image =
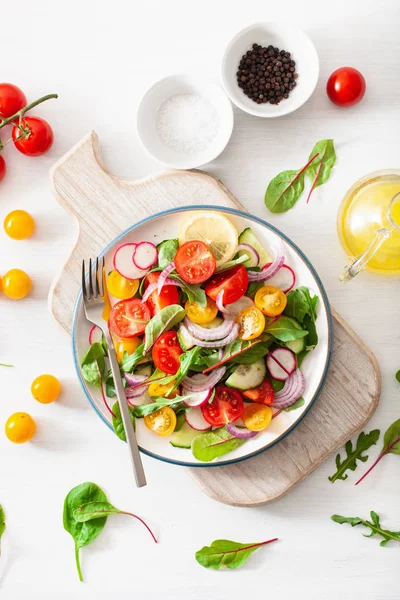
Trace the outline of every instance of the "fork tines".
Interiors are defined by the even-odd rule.
[[[91,257],[89,260],[89,271],[86,277],[85,260],[82,261],[82,289],[83,297],[88,300],[92,299],[96,299],[104,296],[104,289],[103,272],[105,264],[104,256],[101,260],[100,277],[99,281],[99,260],[97,256],[96,258],[94,266],[93,266]],[[88,290],[86,284],[86,279],[88,279]]]

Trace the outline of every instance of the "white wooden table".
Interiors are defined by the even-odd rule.
[[[209,169],[221,178],[243,204],[257,216],[268,217],[302,248],[320,273],[332,303],[377,355],[383,374],[383,398],[370,426],[384,429],[400,415],[400,389],[393,376],[400,366],[399,282],[364,275],[345,288],[337,282],[345,258],[336,235],[336,211],[346,190],[357,178],[375,169],[397,167],[400,105],[399,52],[400,11],[397,0],[338,0],[328,5],[316,0],[289,0],[283,4],[252,0],[242,3],[206,0],[197,5],[181,0],[134,2],[19,0],[17,8],[9,3],[2,7],[2,80],[19,84],[31,99],[56,91],[61,97],[34,112],[52,122],[56,140],[50,153],[39,160],[25,157],[8,147],[4,153],[9,172],[0,187],[0,220],[14,208],[26,208],[37,221],[37,235],[27,242],[15,242],[0,234],[0,273],[19,266],[33,277],[34,291],[28,299],[16,303],[0,297],[1,325],[0,362],[12,362],[15,369],[1,369],[0,424],[16,410],[28,410],[37,420],[38,431],[33,443],[15,447],[0,433],[0,502],[6,510],[8,527],[1,562],[0,594],[6,600],[30,598],[45,600],[122,598],[192,600],[240,600],[245,595],[333,600],[398,600],[400,547],[380,548],[377,540],[363,539],[360,528],[339,527],[328,519],[332,513],[366,517],[371,508],[382,514],[385,526],[400,529],[398,458],[390,455],[358,489],[353,484],[362,467],[345,482],[330,483],[326,477],[335,471],[333,457],[278,504],[256,509],[237,509],[218,504],[205,497],[182,469],[143,458],[150,485],[141,491],[134,487],[124,445],[118,443],[89,407],[75,377],[69,337],[51,320],[46,304],[48,289],[77,235],[72,221],[55,202],[48,183],[48,168],[93,127],[103,141],[103,154],[111,170],[132,179],[161,170],[141,149],[135,131],[135,112],[142,94],[152,81],[170,72],[193,71],[218,77],[222,49],[235,31],[254,20],[285,20],[304,28],[315,42],[321,61],[321,78],[313,98],[296,113],[278,120],[259,120],[235,110],[236,126],[229,147]],[[97,482],[116,506],[142,514],[152,523],[161,540],[156,548],[138,524],[125,517],[112,517],[100,538],[81,553],[85,584],[79,584],[75,571],[72,540],[62,528],[62,504],[68,489],[87,479]],[[339,158],[331,181],[315,192],[308,207],[303,200],[288,214],[270,217],[262,199],[269,179],[282,169],[299,167],[319,138],[334,137]],[[194,551],[218,537],[252,542],[276,536],[281,541],[258,552],[243,570],[221,573],[204,570],[194,560]],[[326,79],[335,68],[348,64],[359,68],[366,77],[368,90],[364,101],[356,108],[340,110],[329,103],[324,90]],[[65,393],[55,405],[41,406],[29,396],[32,378],[45,371],[60,377]],[[370,452],[371,458],[378,454],[378,446]]]

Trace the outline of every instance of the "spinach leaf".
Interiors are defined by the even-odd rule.
[[[152,347],[161,334],[171,329],[178,323],[184,319],[186,312],[184,308],[177,304],[172,304],[161,309],[147,324],[145,330],[145,337],[144,354],[146,354]]]
[[[366,535],[363,537],[372,537],[379,534],[383,539],[380,543],[380,546],[385,546],[390,540],[400,542],[400,531],[391,531],[382,528],[379,515],[375,512],[371,510],[370,516],[372,520],[365,520],[358,517],[346,517],[338,515],[332,515],[331,518],[334,522],[341,524],[347,523],[354,527],[358,525],[362,525],[370,529],[370,535]]]
[[[279,538],[275,538],[259,543],[240,543],[229,540],[216,540],[212,542],[210,546],[206,546],[196,552],[195,557],[197,562],[203,567],[218,570],[222,567],[226,567],[230,569],[239,568],[245,564],[253,552],[265,545],[275,541]]]
[[[192,441],[192,452],[195,458],[203,462],[209,462],[241,446],[246,441],[235,437],[229,433],[225,427],[221,427],[212,431],[200,434]]]
[[[306,340],[306,350],[310,350],[316,347],[318,343],[318,336],[316,328],[316,322],[312,320],[310,316],[306,315],[304,318],[303,325],[308,333]]]
[[[2,537],[6,528],[5,518],[5,514],[3,509],[1,505],[0,506],[0,541]],[[0,556],[1,554],[1,548],[0,550]]]
[[[125,351],[120,365],[121,370],[124,372],[131,372],[136,365],[144,358],[144,344],[140,344],[136,349],[133,354],[129,354]]]
[[[324,183],[329,179],[332,169],[336,161],[336,156],[333,139],[324,139],[317,142],[312,151],[309,158],[310,158],[317,154],[317,156],[308,166],[306,173],[312,184],[310,191],[307,198],[307,204],[314,189]]]
[[[83,358],[81,364],[82,375],[87,382],[100,388],[102,378],[105,370],[105,352],[101,342],[94,342],[91,346]]]
[[[204,290],[197,284],[191,284],[184,281],[179,275],[175,273],[171,273],[169,276],[170,278],[180,282],[182,291],[187,297],[190,302],[195,302],[202,307],[206,307],[207,303],[207,297]]]
[[[162,241],[157,247],[158,253],[158,267],[163,270],[165,268],[174,260],[177,251],[179,247],[179,243],[178,239],[170,239]]]
[[[287,293],[287,304],[283,314],[292,317],[302,324],[303,324],[305,316],[308,315],[313,322],[315,322],[317,317],[316,314],[316,308],[318,301],[318,296],[314,295],[312,298],[308,289],[304,286],[301,286]]]
[[[292,318],[284,316],[281,316],[280,318],[266,327],[265,331],[273,336],[280,341],[285,342],[293,341],[307,336],[308,332],[302,328],[298,322]]]
[[[361,432],[357,440],[355,449],[350,439],[345,446],[345,450],[347,455],[345,459],[341,460],[341,456],[339,452],[336,457],[336,464],[337,470],[334,474],[328,478],[332,483],[338,480],[346,480],[349,475],[345,472],[349,469],[355,471],[357,467],[357,460],[364,462],[368,461],[368,456],[362,454],[364,452],[377,443],[380,435],[380,430],[374,430],[367,434]]]
[[[302,397],[300,397],[295,403],[288,407],[284,409],[283,408],[284,412],[289,412],[297,409],[301,407],[305,404],[305,399]]]
[[[257,292],[260,288],[264,287],[265,283],[263,282],[250,282],[246,291],[246,296],[247,296],[254,300],[254,298]]]
[[[74,515],[74,511],[80,506],[89,502],[105,502],[107,499],[103,491],[95,484],[91,482],[85,482],[73,488],[66,497],[64,503],[63,519],[64,529],[73,537],[75,546],[75,557],[78,574],[80,581],[83,581],[79,557],[79,549],[91,543],[101,532],[106,522],[107,517],[105,516],[83,523],[76,521]]]
[[[398,371],[397,371],[395,376],[397,381],[400,383],[400,370]]]
[[[218,267],[217,268],[215,272],[218,273],[223,272],[237,265],[239,265],[248,261],[250,257],[246,254],[244,254],[223,264]]]
[[[112,423],[117,437],[123,441],[126,441],[126,436],[124,426],[121,415],[119,403],[115,402],[112,408],[113,415],[112,418]],[[135,417],[131,409],[130,414],[133,427],[135,430]]]
[[[372,465],[354,485],[358,485],[377,465],[384,456],[388,454],[400,454],[400,419],[398,419],[388,428],[384,436],[383,445],[382,449],[378,457]]]
[[[305,349],[298,354],[296,355],[297,361],[297,367],[300,368],[302,364],[302,363],[308,354],[309,354],[310,350],[307,349],[307,346]]]

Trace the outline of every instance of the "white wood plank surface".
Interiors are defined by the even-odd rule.
[[[33,444],[12,447],[0,434],[0,501],[7,511],[8,529],[0,565],[2,572],[0,592],[4,599],[101,599],[130,596],[144,600],[164,598],[179,600],[239,600],[245,595],[334,600],[398,600],[399,547],[380,548],[377,541],[364,539],[359,530],[333,524],[328,517],[334,513],[365,516],[372,508],[383,515],[385,525],[400,529],[398,457],[386,457],[373,475],[356,488],[353,484],[360,469],[345,482],[330,484],[326,477],[334,471],[333,459],[324,464],[284,499],[267,507],[248,509],[226,507],[206,498],[182,470],[144,458],[150,485],[140,492],[134,488],[124,451],[89,408],[75,378],[68,335],[56,326],[45,305],[49,286],[70,251],[76,236],[75,224],[54,201],[48,180],[49,167],[93,127],[102,139],[104,158],[112,171],[133,180],[162,170],[144,153],[135,134],[135,112],[143,91],[156,79],[171,72],[194,71],[219,78],[219,62],[225,44],[238,29],[255,20],[284,20],[304,28],[315,42],[321,61],[321,78],[313,98],[297,112],[279,120],[258,120],[235,110],[235,130],[227,150],[207,169],[216,174],[254,215],[267,216],[262,197],[269,179],[282,169],[300,166],[318,138],[335,137],[339,159],[331,180],[314,194],[309,206],[301,202],[293,211],[272,220],[308,254],[325,284],[331,303],[377,355],[383,374],[383,397],[370,426],[384,429],[400,415],[400,390],[393,376],[399,367],[399,282],[366,275],[344,288],[337,281],[345,259],[336,235],[336,213],[343,194],[357,178],[375,169],[398,167],[400,89],[399,76],[399,6],[397,0],[338,0],[331,5],[313,0],[267,3],[257,0],[239,3],[205,0],[199,5],[178,0],[135,2],[20,0],[16,8],[12,3],[2,6],[2,41],[4,53],[0,79],[20,85],[31,99],[55,90],[61,97],[34,111],[51,122],[57,139],[49,155],[32,160],[7,148],[4,155],[8,165],[8,176],[0,185],[0,218],[18,206],[32,212],[38,223],[36,238],[18,243],[0,236],[0,273],[12,267],[26,268],[36,284],[31,298],[17,304],[1,297],[0,362],[13,362],[17,368],[1,371],[0,423],[16,410],[28,410],[38,421],[38,436]],[[160,545],[154,548],[138,525],[124,517],[111,519],[101,538],[81,553],[86,584],[80,584],[75,575],[72,542],[60,523],[64,494],[74,485],[89,478],[102,486],[113,503],[149,518],[160,536]],[[242,571],[225,573],[207,572],[194,561],[195,550],[219,537],[252,542],[277,535],[281,541],[258,552]],[[362,105],[343,111],[328,103],[323,87],[330,72],[346,63],[361,69],[367,80],[368,91]],[[28,392],[33,378],[44,371],[60,376],[66,392],[56,405],[36,405]],[[373,448],[369,456],[376,457],[380,449]]]

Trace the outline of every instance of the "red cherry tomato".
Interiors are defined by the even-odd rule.
[[[184,243],[178,250],[174,260],[177,272],[186,282],[197,284],[204,282],[214,273],[216,266],[216,261],[214,255],[205,243],[201,241],[194,240]]]
[[[243,392],[243,396],[247,399],[260,404],[272,405],[274,398],[274,391],[272,385],[268,379],[265,379],[261,385],[257,387]]]
[[[122,338],[130,338],[142,334],[144,331],[147,323],[151,317],[150,311],[147,305],[137,298],[133,298],[131,299],[123,300],[114,305],[111,311],[109,321],[109,326],[112,334]]]
[[[13,115],[17,112],[27,104],[27,100],[25,95],[21,89],[14,85],[9,83],[0,83],[0,117],[7,118]]]
[[[333,72],[329,78],[327,84],[327,94],[329,98],[334,104],[345,107],[352,106],[361,101],[365,93],[366,87],[366,83],[364,78],[360,71],[351,67],[342,67]]]
[[[1,182],[6,173],[6,164],[4,159],[0,154],[0,180]]]
[[[204,404],[201,408],[202,413],[204,418],[210,425],[218,427],[234,421],[240,418],[244,409],[244,404],[241,395],[237,390],[224,386],[217,386],[215,389],[215,394],[211,403]]]
[[[173,375],[177,372],[180,366],[180,356],[183,352],[178,340],[177,333],[174,331],[168,331],[160,336],[154,345],[152,352],[152,358],[156,367],[165,373]]]
[[[152,316],[153,316],[166,306],[179,303],[179,296],[178,289],[174,286],[164,286],[159,294],[157,290],[152,293],[146,301],[150,309]],[[152,284],[157,283],[160,273],[158,272],[151,272],[145,277],[144,288],[145,289]]]
[[[214,275],[208,282],[205,287],[205,292],[211,299],[216,300],[217,296],[220,291],[224,290],[223,300],[223,304],[230,304],[235,302],[243,296],[248,286],[248,275],[244,265],[238,265],[228,270]]]
[[[14,126],[12,132],[12,136],[15,147],[22,153],[28,156],[40,156],[49,150],[53,143],[54,135],[51,127],[46,121],[38,117],[24,117],[20,123],[18,122],[19,127]]]

